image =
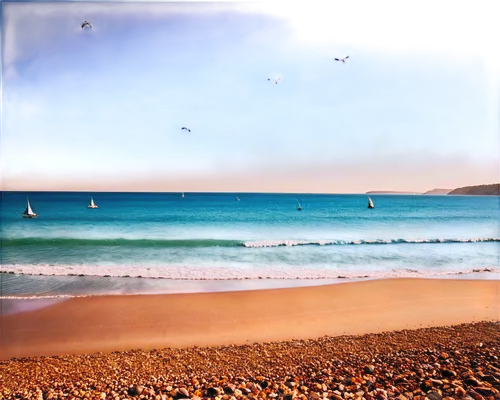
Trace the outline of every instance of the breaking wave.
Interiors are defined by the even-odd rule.
[[[488,242],[500,242],[500,238],[480,238],[458,239],[443,239],[439,238],[435,239],[385,239],[363,240],[354,240],[348,241],[342,240],[330,241],[326,240],[312,241],[288,240],[275,240],[253,241],[244,242],[242,245],[245,247],[257,248],[268,247],[291,246],[307,246],[346,245],[376,245],[399,244],[418,244],[441,243],[465,243]]]
[[[324,246],[331,245],[335,246],[350,245],[378,245],[401,244],[459,243],[500,242],[500,238],[442,238],[420,239],[406,239],[402,238],[394,239],[371,239],[349,240],[302,240],[290,239],[262,240],[235,240],[213,239],[136,239],[114,238],[80,239],[82,238],[2,238],[2,247],[7,248],[45,246],[65,247],[72,248],[97,247],[111,247],[144,248],[196,248],[219,247],[238,247],[255,248],[289,246]]]

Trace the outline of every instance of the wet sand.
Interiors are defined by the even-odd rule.
[[[445,326],[478,321],[498,321],[500,317],[500,280],[408,279],[404,278],[345,283],[324,286],[266,290],[191,294],[94,296],[69,299],[41,309],[3,316],[1,322],[0,358],[4,360],[16,357],[49,356],[65,354],[77,354],[171,347],[208,346],[318,338],[324,336],[355,335],[434,326]]]
[[[0,280],[2,280],[2,297],[7,298],[36,298],[73,297],[115,295],[140,295],[221,292],[275,289],[325,285],[382,279],[401,278],[397,276],[376,277],[364,276],[354,277],[338,276],[334,278],[312,278],[306,279],[298,278],[274,279],[270,278],[254,279],[181,279],[101,276],[33,275],[6,273],[0,273]],[[422,275],[404,276],[407,278],[469,280],[500,280],[500,271],[486,268],[467,273],[420,276]],[[4,315],[12,311],[9,306],[14,302],[5,302],[3,310]]]

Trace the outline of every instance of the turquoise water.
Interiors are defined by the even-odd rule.
[[[75,276],[164,278],[177,280],[282,279],[329,279],[369,277],[428,276],[466,273],[477,270],[499,271],[499,197],[470,196],[372,195],[376,209],[367,209],[367,195],[267,194],[235,193],[186,193],[183,199],[179,193],[2,192],[1,213],[2,221],[1,270],[19,275],[71,277]],[[39,216],[35,219],[21,218],[28,197]],[[87,209],[91,194],[99,208]],[[18,290],[26,279],[15,282]],[[4,294],[10,290],[4,281]],[[297,211],[297,199],[303,210]]]

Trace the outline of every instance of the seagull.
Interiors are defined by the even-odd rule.
[[[274,79],[268,78],[268,81],[272,82],[276,84],[277,84],[283,79],[280,77],[276,79]]]
[[[342,59],[336,58],[334,59],[337,61],[343,63],[345,63],[347,58],[349,58],[349,56],[344,57],[346,58],[340,58]]]
[[[188,130],[186,131],[191,132],[191,130],[190,129],[186,127],[182,127],[181,130]]]
[[[92,28],[92,26],[88,21],[84,21],[81,26],[82,29],[86,28],[84,27],[87,26],[91,28]]]

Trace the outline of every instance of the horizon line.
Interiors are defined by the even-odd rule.
[[[423,194],[426,192],[415,192],[383,190],[379,190],[364,192],[289,192],[267,192],[265,191],[261,192],[257,191],[245,192],[209,191],[142,191],[144,190],[137,191],[123,190],[125,191],[117,190],[108,191],[102,190],[22,190],[0,189],[0,193],[5,192],[34,193],[161,193],[165,194],[184,193],[189,193],[193,194],[197,193],[212,194],[316,194],[320,195],[339,194],[360,194],[364,195],[371,194],[399,194],[403,195],[408,194]]]

